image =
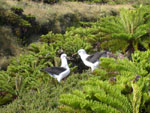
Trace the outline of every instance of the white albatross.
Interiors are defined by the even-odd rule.
[[[68,65],[67,59],[67,55],[66,54],[62,54],[61,57],[61,66],[59,67],[48,67],[41,70],[44,71],[48,73],[49,73],[49,75],[57,79],[58,83],[59,82],[64,78],[69,75],[70,71],[70,69]]]
[[[90,67],[92,71],[99,66],[100,60],[99,61],[100,57],[107,57],[107,52],[106,51],[102,52],[97,52],[93,54],[90,55],[86,53],[87,52],[83,49],[79,49],[81,50],[78,50],[78,54],[79,54],[81,59],[86,66]]]

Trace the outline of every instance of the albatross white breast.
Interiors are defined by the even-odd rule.
[[[70,71],[70,69],[68,65],[67,59],[67,55],[66,54],[62,54],[61,57],[61,66],[59,67],[49,67],[42,69],[44,71],[49,73],[49,75],[57,79],[58,83],[59,82],[64,78],[69,75]]]
[[[78,54],[80,55],[81,59],[86,66],[90,67],[92,71],[99,66],[99,62],[100,62],[99,58],[102,57],[107,57],[107,52],[106,51],[102,52],[97,52],[91,55],[88,55],[84,49],[80,49],[79,51],[78,49]]]

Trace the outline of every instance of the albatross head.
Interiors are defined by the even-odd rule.
[[[84,49],[80,49],[79,51],[78,49],[78,53],[80,56],[86,54],[86,51]]]
[[[61,59],[66,58],[68,56],[66,54],[62,54],[61,57]]]
[[[61,67],[69,68],[68,65],[67,59],[67,55],[66,54],[62,54],[61,57]]]

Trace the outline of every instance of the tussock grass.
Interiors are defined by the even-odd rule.
[[[0,70],[6,70],[8,65],[9,65],[10,60],[5,56],[4,57],[0,57]]]
[[[10,48],[11,49],[13,54],[18,54],[18,53],[20,50],[17,40],[17,37],[14,36],[11,29],[9,28],[11,27],[5,26],[1,27],[0,28],[0,49],[1,51],[5,49]]]
[[[13,56],[17,56],[19,53],[20,55],[21,49],[19,45],[16,40],[17,40],[17,38],[13,36],[12,32],[10,28],[11,27],[5,26],[1,27],[0,28],[0,66],[3,70],[4,67],[4,70],[7,66],[9,62],[9,58],[11,58]]]

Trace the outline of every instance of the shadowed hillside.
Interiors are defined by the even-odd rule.
[[[18,44],[16,40],[18,39],[12,34],[12,33],[11,29],[7,26],[3,27],[0,27],[0,63],[1,69],[6,69],[6,65],[7,66],[9,62],[9,58],[13,57],[11,56],[15,56],[19,55],[21,50],[19,45]]]

